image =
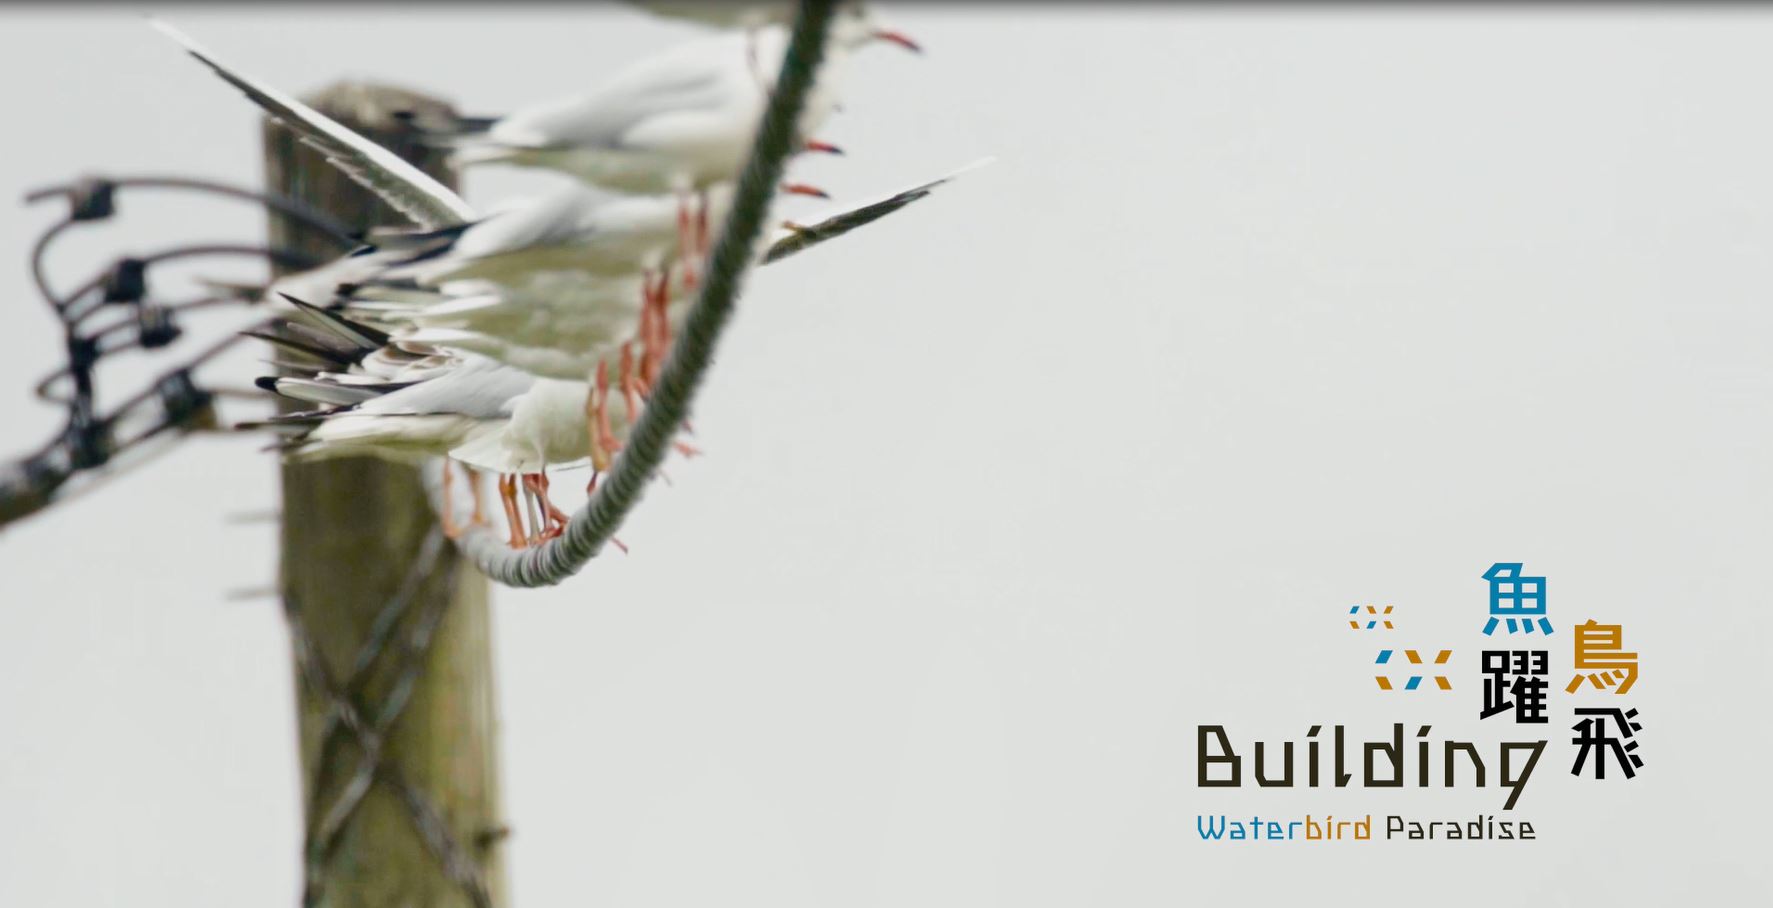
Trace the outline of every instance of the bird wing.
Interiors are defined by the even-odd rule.
[[[498,121],[487,136],[494,144],[537,149],[570,147],[620,149],[630,146],[633,132],[659,116],[717,110],[728,102],[736,85],[731,71],[743,65],[743,50],[732,35],[721,35],[716,40],[691,42],[663,56],[642,61],[592,93],[519,110]]]
[[[514,399],[529,389],[537,380],[533,375],[484,357],[465,356],[460,365],[432,379],[408,386],[361,404],[358,412],[382,414],[404,414],[457,415],[475,419],[494,419],[508,417]]]
[[[609,192],[582,185],[573,185],[552,194],[535,203],[492,216],[476,224],[459,238],[450,251],[455,256],[469,259],[485,257],[534,248],[570,244],[585,238],[586,215],[615,197]]]
[[[996,158],[987,157],[958,169],[944,176],[895,193],[878,201],[849,208],[811,224],[778,231],[762,260],[764,264],[774,262],[873,222],[930,195],[934,189],[955,179],[965,173],[992,163]]]
[[[166,23],[150,19],[155,28],[183,46],[187,52],[296,133],[306,143],[321,151],[328,161],[421,227],[435,229],[472,221],[476,217],[471,207],[457,194],[400,157],[296,99],[219,62],[206,48]]]

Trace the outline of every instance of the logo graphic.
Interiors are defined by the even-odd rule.
[[[1533,633],[1535,616],[1539,629],[1548,636],[1554,631],[1546,615],[1545,577],[1520,577],[1523,562],[1503,563],[1499,562],[1492,565],[1483,577],[1490,582],[1489,619],[1482,632],[1487,636],[1492,635],[1500,622],[1506,618],[1508,633],[1513,634],[1518,632]]]
[[[1599,708],[1579,708],[1574,711],[1579,716],[1585,716],[1572,728],[1578,732],[1575,742],[1580,748],[1571,774],[1579,775],[1592,749],[1603,748],[1597,756],[1594,765],[1596,780],[1604,779],[1608,754],[1612,756],[1628,779],[1636,777],[1636,769],[1643,766],[1643,759],[1635,753],[1639,743],[1634,739],[1635,733],[1642,730],[1642,726],[1633,720],[1638,714],[1637,709]],[[1607,734],[1607,717],[1613,718],[1620,732],[1620,739]]]
[[[1516,721],[1521,724],[1543,724],[1549,721],[1546,714],[1548,683],[1548,652],[1544,650],[1487,651],[1482,652],[1482,670],[1485,674],[1483,707],[1479,715],[1481,720],[1513,709]]]
[[[1416,649],[1405,649],[1404,655],[1409,664],[1420,666],[1424,662]],[[1403,690],[1414,691],[1421,685],[1423,675],[1410,675],[1403,686]],[[1380,690],[1394,690],[1390,677],[1376,674],[1375,679]],[[1435,683],[1440,690],[1452,690],[1450,681],[1445,675],[1433,675]],[[1435,665],[1445,665],[1452,655],[1452,650],[1440,650],[1433,661]],[[1389,662],[1394,650],[1380,650],[1375,664],[1384,665]]]
[[[1623,652],[1623,629],[1621,625],[1602,625],[1591,619],[1577,627],[1574,645],[1574,667],[1578,670],[1566,687],[1566,693],[1574,693],[1583,681],[1582,669],[1601,669],[1585,676],[1596,689],[1607,689],[1619,682],[1613,693],[1625,694],[1637,681],[1637,652]]]
[[[1393,606],[1385,606],[1382,613],[1375,606],[1369,605],[1365,607],[1370,617],[1365,626],[1366,630],[1373,630],[1382,622],[1385,629],[1394,629],[1389,617],[1393,610]],[[1351,618],[1349,622],[1351,629],[1360,630],[1362,626],[1357,619]],[[1361,606],[1354,606],[1349,609],[1350,616],[1358,615]]]
[[[1389,733],[1350,735],[1342,724],[1311,724],[1300,741],[1254,741],[1249,751],[1234,742],[1225,725],[1197,725],[1197,788],[1242,790],[1247,776],[1261,790],[1323,787],[1377,789],[1416,787],[1423,799],[1459,786],[1503,788],[1501,811],[1515,811],[1549,739],[1512,741],[1444,733],[1431,738],[1432,727],[1413,709],[1411,722],[1391,722]],[[1600,693],[1617,706],[1573,706],[1573,777],[1605,781],[1609,770],[1629,781],[1644,767],[1638,710],[1611,698],[1630,692],[1638,677],[1639,653],[1625,651],[1623,626],[1590,619],[1572,629],[1573,670],[1566,694],[1579,698]],[[1197,815],[1197,830],[1204,841],[1536,840],[1533,823],[1509,813],[1472,818],[1419,820],[1393,813],[1376,825],[1373,815],[1336,817],[1301,812],[1282,816]],[[1556,704],[1548,692],[1555,668],[1550,648],[1481,649],[1481,701],[1478,722],[1512,713],[1513,723],[1502,720],[1481,727],[1549,727]],[[1488,620],[1481,632],[1489,638],[1504,624],[1509,633],[1549,637],[1554,631],[1548,614],[1545,576],[1522,576],[1523,562],[1494,562],[1482,576],[1488,583]],[[1452,648],[1389,648],[1376,649],[1374,682],[1384,692],[1421,690],[1429,677],[1438,691],[1452,692]],[[1395,633],[1394,606],[1347,606],[1346,619],[1353,632]]]

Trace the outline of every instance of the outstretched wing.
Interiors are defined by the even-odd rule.
[[[294,98],[222,64],[212,54],[188,36],[159,20],[150,19],[151,25],[183,46],[187,52],[292,130],[305,142],[322,152],[327,160],[356,182],[363,185],[422,228],[436,229],[475,220],[474,211],[461,197],[405,160]]]
[[[765,264],[774,262],[873,222],[929,195],[938,187],[955,179],[964,173],[990,164],[995,158],[987,157],[938,178],[893,194],[879,201],[849,208],[811,224],[780,230],[761,261]]]

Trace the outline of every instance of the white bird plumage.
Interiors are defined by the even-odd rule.
[[[422,227],[439,228],[474,220],[474,211],[461,197],[395,154],[361,136],[296,99],[223,63],[195,40],[161,20],[149,18],[150,25],[184,47],[189,54],[249,97],[253,102],[297,132],[301,139],[324,153],[328,161]]]
[[[496,119],[485,132],[460,137],[458,160],[463,165],[498,163],[558,170],[593,184],[635,192],[685,192],[736,179],[774,85],[789,38],[787,26],[773,22],[742,31],[729,31],[685,43],[627,66],[589,93],[543,102]],[[837,86],[849,55],[872,40],[888,40],[915,50],[918,46],[898,32],[880,28],[862,4],[845,4],[835,16],[825,58],[797,125],[802,138],[811,138],[837,106]]]
[[[421,229],[382,236],[357,253],[275,283],[272,289],[324,303],[340,300],[348,317],[304,307],[322,334],[331,332],[329,370],[263,380],[282,393],[324,407],[271,423],[302,434],[284,445],[298,459],[365,453],[407,460],[443,455],[478,468],[526,476],[524,487],[546,502],[546,470],[590,459],[601,468],[637,418],[647,378],[624,377],[613,400],[602,369],[620,351],[625,377],[634,340],[656,370],[673,325],[686,313],[684,288],[667,279],[672,267],[706,252],[708,222],[725,220],[733,180],[745,160],[789,37],[780,17],[770,14],[747,29],[693,42],[636,64],[589,95],[519,110],[461,146],[462,160],[550,167],[580,176],[582,183],[538,200],[481,215],[452,191],[401,158],[298,100],[225,64],[191,38],[155,19],[152,25]],[[854,229],[916,200],[975,165],[864,205],[852,206],[808,226],[787,226],[760,240],[751,261],[773,261]],[[897,33],[878,28],[861,4],[845,4],[833,25],[826,56],[800,125],[804,141],[836,106],[836,78],[849,54],[872,39],[916,46]],[[700,201],[699,225],[686,231],[688,191]],[[564,527],[564,517],[548,504],[550,527]]]

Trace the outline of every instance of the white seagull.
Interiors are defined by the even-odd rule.
[[[606,362],[619,369],[616,382],[630,399],[651,384],[686,311],[687,296],[656,267],[637,273],[597,273],[607,244],[629,247],[646,232],[614,227],[600,236],[597,225],[628,220],[592,211],[588,217],[531,217],[531,212],[513,212],[503,228],[495,217],[462,233],[455,246],[412,264],[391,266],[390,275],[411,276],[442,293],[387,292],[385,299],[374,284],[363,286],[343,306],[346,314],[387,326],[397,339],[483,354],[549,378],[583,379]],[[935,188],[991,161],[987,158],[942,177],[839,211],[809,224],[781,227],[754,254],[754,259],[773,262],[864,225],[929,195]],[[618,207],[629,213],[652,205],[653,239],[662,240],[670,234],[662,225],[670,216],[655,197],[627,197]]]
[[[592,92],[524,108],[486,123],[486,131],[457,137],[463,164],[502,163],[563,171],[591,183],[633,192],[686,192],[737,178],[780,68],[790,33],[784,25],[767,24],[745,32],[731,31],[685,43],[623,69]],[[915,51],[919,46],[901,33],[879,27],[862,4],[845,4],[833,20],[825,61],[798,124],[803,140],[816,132],[837,105],[836,81],[848,55],[872,41],[889,41]]]
[[[678,197],[678,224],[682,245],[705,254],[711,219],[705,190],[738,179],[777,78],[789,40],[788,27],[770,23],[745,31],[730,31],[686,43],[626,67],[591,93],[542,103],[481,122],[463,121],[471,130],[446,140],[458,148],[456,162],[462,166],[496,163],[561,171],[592,184],[635,193],[670,193]],[[915,51],[919,46],[897,31],[880,28],[862,4],[845,4],[832,23],[825,60],[808,95],[797,126],[803,149],[837,153],[838,149],[813,137],[837,105],[837,84],[850,54],[871,41],[890,41]],[[819,189],[789,182],[783,190],[821,195]],[[693,286],[698,273],[686,264],[683,280]]]
[[[418,326],[413,338],[399,340],[364,326],[328,326],[352,334],[370,348],[340,372],[303,378],[267,379],[268,387],[331,406],[356,410],[355,417],[378,416],[376,420],[348,418],[346,413],[307,414],[309,435],[336,417],[333,427],[293,447],[310,456],[356,448],[394,456],[429,456],[446,444],[450,452],[485,439],[483,422],[517,398],[503,395],[508,383],[538,380],[522,371],[459,367],[458,359],[473,363],[473,357],[448,354],[444,337],[423,338],[422,331],[463,331],[454,349],[473,353],[472,335],[543,354],[562,345],[547,338],[550,328],[570,327],[570,320],[554,321],[561,308],[528,303],[537,312],[523,313],[524,303],[483,297],[446,301],[436,319],[465,319],[446,328]],[[523,249],[523,240],[568,235],[584,226],[589,212],[570,205],[549,209],[546,202],[527,217],[512,218],[493,230],[494,218],[478,223],[474,210],[456,194],[405,161],[290,96],[225,65],[191,39],[157,20],[154,26],[183,45],[188,52],[324,154],[347,175],[378,194],[441,242],[438,258],[449,259],[451,249],[480,227],[478,238],[429,279],[486,280],[485,274],[471,274],[478,267],[495,276],[515,261],[507,256],[540,252],[539,248]],[[870,222],[927,195],[953,174],[868,204],[851,208],[808,226],[786,225],[757,250],[762,261],[775,261]],[[625,416],[619,418],[607,411],[609,393],[601,368],[595,385],[580,380],[586,360],[564,372],[569,388],[549,386],[548,399],[576,392],[580,398],[589,454],[597,467],[620,441],[621,429],[639,409],[629,387],[624,387]],[[538,268],[524,280],[532,299],[571,301],[575,292],[583,299],[632,300],[635,295],[618,292],[634,275],[598,275],[583,268],[591,254],[556,249],[547,254],[567,254],[575,266],[551,272]],[[337,280],[342,273],[357,279],[388,264],[418,265],[410,244],[400,250],[373,249],[305,275],[316,282]],[[676,313],[668,315],[662,309],[674,298],[667,287],[641,304],[640,340],[647,343],[661,331],[667,341]],[[618,302],[613,316],[581,312],[587,331],[616,337],[625,315]],[[429,386],[422,394],[474,402],[432,413],[411,405],[421,397],[420,385]],[[681,233],[676,246],[657,239],[657,200],[652,217],[635,220],[655,225],[652,242],[661,259],[683,249]],[[448,389],[486,381],[482,396]],[[649,303],[659,302],[659,317],[648,326],[645,316]],[[548,288],[548,280],[584,281],[570,293],[566,284]],[[517,344],[498,336],[505,329],[520,335]],[[528,325],[523,331],[495,326],[500,323]],[[518,266],[505,273],[508,280],[529,266]],[[535,370],[548,374],[555,370],[533,362]],[[851,17],[852,32],[866,19]],[[871,36],[902,41],[889,32]],[[432,385],[448,375],[454,384]],[[304,341],[318,343],[311,328]],[[629,251],[644,260],[654,253]],[[388,401],[409,387],[411,394]],[[607,365],[607,346],[598,366]],[[427,301],[444,297],[420,293]]]
[[[559,532],[569,518],[548,499],[547,469],[580,464],[595,454],[584,428],[587,401],[599,392],[586,382],[544,379],[484,357],[445,355],[404,349],[370,327],[297,301],[303,322],[283,322],[255,335],[321,360],[324,366],[307,366],[305,375],[267,376],[258,384],[283,396],[319,405],[318,409],[276,416],[262,423],[242,423],[241,429],[271,428],[294,434],[279,446],[297,461],[368,455],[409,463],[441,456],[501,475],[500,492],[516,547]],[[599,410],[601,443],[613,451],[625,443],[639,409],[620,400]],[[519,481],[537,511],[536,534],[525,534],[516,499]],[[449,494],[454,475],[445,467],[444,528],[453,536],[459,532]]]

